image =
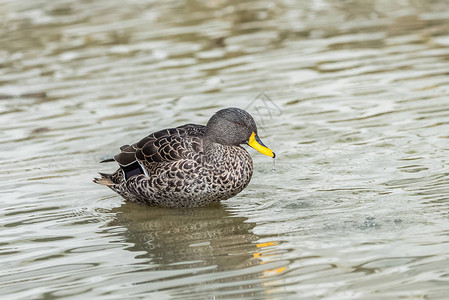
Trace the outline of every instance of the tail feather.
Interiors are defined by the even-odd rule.
[[[101,178],[95,178],[94,177],[93,182],[101,185],[110,186],[115,185],[115,184],[112,180],[111,175],[112,177],[112,174],[100,173],[99,173],[101,176]]]
[[[105,159],[101,161],[99,162],[101,163],[111,162],[115,161],[114,158],[107,158],[109,159]]]

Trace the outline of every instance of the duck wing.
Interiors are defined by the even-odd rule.
[[[145,173],[143,168],[156,164],[186,159],[196,159],[203,150],[202,138],[205,131],[205,126],[192,124],[188,124],[174,128],[166,129],[158,131],[149,135],[133,145],[125,145],[120,148],[121,152],[113,157],[124,171],[126,179],[134,175]]]

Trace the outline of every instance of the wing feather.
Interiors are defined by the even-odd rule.
[[[141,162],[145,165],[148,164],[175,161],[185,159],[190,159],[202,151],[202,139],[205,130],[205,126],[192,124],[187,124],[176,128],[171,128],[158,131],[149,135],[133,145],[125,145],[120,148],[121,152],[114,156],[114,160],[118,162],[120,166],[127,166],[137,161]]]

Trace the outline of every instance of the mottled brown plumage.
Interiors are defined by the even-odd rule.
[[[120,148],[121,152],[110,159],[102,162],[115,161],[121,166],[115,173],[111,174],[100,173],[102,177],[93,179],[96,183],[108,186],[127,200],[165,207],[192,207],[205,205],[232,197],[242,191],[249,184],[253,171],[252,159],[249,153],[239,144],[247,143],[253,135],[261,148],[265,147],[257,137],[257,127],[252,117],[243,110],[235,108],[222,109],[213,115],[206,126],[201,125],[189,124],[156,132],[149,135],[133,145],[125,145]],[[274,157],[274,153],[267,148],[271,154],[266,154]]]

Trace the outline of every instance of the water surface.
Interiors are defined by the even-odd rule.
[[[449,292],[448,168],[449,108],[449,4],[445,1],[302,1],[159,1],[4,1],[0,1],[0,220],[0,293],[4,299],[238,299],[444,299]],[[277,154],[275,172],[270,159],[250,149],[256,169],[250,186],[238,196],[213,206],[196,209],[160,209],[125,202],[111,191],[91,182],[97,171],[110,172],[116,167],[97,162],[116,153],[121,145],[134,142],[154,130],[192,122],[204,124],[213,112],[229,105],[249,109],[259,124],[261,137]]]

